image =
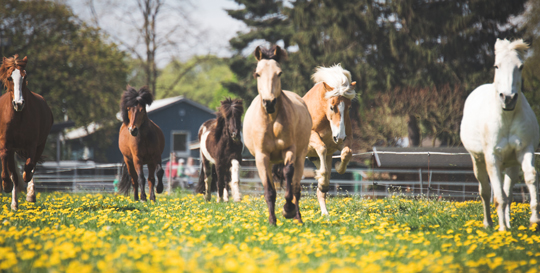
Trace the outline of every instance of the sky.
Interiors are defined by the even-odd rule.
[[[186,60],[195,55],[213,54],[222,57],[230,56],[231,52],[228,42],[239,31],[248,29],[244,23],[229,16],[224,9],[237,9],[241,6],[231,0],[193,0],[189,1],[183,0],[165,0],[169,7],[161,13],[165,15],[170,12],[169,16],[163,17],[158,26],[165,33],[171,31],[168,26],[177,25],[181,18],[173,10],[177,8],[182,9],[193,28],[179,31],[175,35],[176,43],[180,46],[165,48],[158,55],[158,66],[163,67],[173,58]],[[132,10],[136,10],[135,0],[57,0],[68,4],[79,18],[91,25],[95,25],[89,2],[93,4],[99,27],[112,37],[115,42],[122,41],[126,44],[137,44],[133,27],[138,21],[136,17],[127,19],[126,14]],[[144,48],[140,47],[136,50],[144,54]]]

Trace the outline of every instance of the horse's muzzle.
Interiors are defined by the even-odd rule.
[[[129,131],[132,136],[137,136],[138,134],[138,128],[134,127],[136,128],[130,128],[132,127],[128,128]]]
[[[23,100],[22,100],[19,102],[12,101],[12,103],[14,110],[18,112],[22,111],[25,105],[25,101]]]
[[[273,100],[263,100],[263,105],[267,113],[267,114],[271,114],[275,112],[275,107],[277,100],[275,97]]]
[[[502,92],[501,94],[500,92],[499,97],[503,106],[503,110],[507,111],[511,111],[514,110],[518,99],[518,93],[516,93],[509,95],[504,95]]]
[[[339,144],[343,143],[343,142],[346,138],[345,136],[343,139],[336,137],[338,136],[333,136],[333,139],[334,143]]]

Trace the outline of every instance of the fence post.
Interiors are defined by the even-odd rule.
[[[420,189],[422,195],[423,193],[423,183],[422,172],[422,168],[419,168],[419,175]]]
[[[167,168],[167,164],[169,164],[168,175],[168,195],[170,195],[172,191],[172,169],[173,165],[171,161],[173,154],[174,153],[170,153],[169,161],[170,162],[166,163],[166,170]]]
[[[77,167],[76,165],[74,168],[74,173],[73,186],[73,190],[71,191],[76,192],[77,190],[77,184],[78,180],[77,182],[78,178],[77,180],[78,176]]]

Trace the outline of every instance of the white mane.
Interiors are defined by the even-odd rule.
[[[527,49],[529,48],[529,45],[522,40],[524,39],[518,39],[511,42],[509,40],[505,39],[503,40],[497,40],[496,44],[495,45],[495,54],[501,56],[499,55],[504,55],[512,51],[516,51],[516,52],[521,60],[523,60]]]
[[[356,97],[356,93],[353,86],[351,84],[351,76],[350,72],[342,68],[340,63],[331,67],[317,67],[315,73],[311,76],[312,80],[316,83],[324,82],[328,85],[334,89],[327,92],[325,96],[327,99],[331,97],[338,96],[342,96],[349,99],[352,99]]]

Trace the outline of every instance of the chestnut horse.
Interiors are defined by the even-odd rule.
[[[329,189],[329,183],[332,165],[332,157],[335,151],[341,151],[341,162],[336,171],[343,175],[352,156],[352,152],[350,148],[352,141],[352,130],[349,112],[351,104],[351,100],[357,96],[354,90],[355,82],[351,82],[351,76],[350,72],[344,69],[339,64],[328,68],[319,66],[311,77],[316,84],[303,98],[310,112],[313,124],[311,131],[310,142],[307,156],[317,166],[316,177],[318,181],[317,195],[321,210],[321,215],[328,215],[325,201],[327,193]]]
[[[272,179],[272,164],[284,163],[283,172],[286,182],[285,204],[283,208],[283,214],[286,219],[294,218],[302,223],[299,204],[301,193],[300,181],[303,175],[304,163],[307,152],[312,124],[311,118],[307,107],[302,98],[293,92],[282,90],[280,77],[282,73],[279,61],[287,55],[279,46],[275,46],[270,50],[257,47],[254,54],[258,62],[255,74],[259,95],[255,97],[248,109],[244,118],[244,143],[254,157],[260,178],[265,189],[265,197],[269,212],[269,224],[276,225],[275,211],[276,189]]]
[[[123,176],[119,186],[119,192],[128,195],[132,183],[134,190],[134,200],[139,200],[138,189],[139,184],[141,192],[140,197],[141,201],[146,201],[145,184],[145,180],[143,167],[146,163],[148,167],[148,182],[150,193],[150,200],[155,201],[154,186],[156,189],[157,193],[162,193],[163,189],[162,177],[164,172],[161,165],[161,155],[164,149],[165,138],[161,129],[152,121],[148,118],[146,110],[146,105],[150,105],[153,101],[153,97],[147,87],[142,87],[139,91],[128,85],[121,98],[121,111],[123,123],[120,129],[119,138],[119,148],[124,157],[124,162],[130,177]],[[154,175],[157,168],[157,172],[158,182],[156,187]]]
[[[27,56],[20,60],[16,54],[14,57],[4,58],[0,70],[0,79],[8,91],[0,97],[0,158],[2,162],[2,185],[5,192],[12,192],[12,201],[11,206],[12,210],[18,210],[17,192],[19,184],[14,158],[15,153],[26,160],[23,175],[23,180],[28,183],[26,200],[30,202],[36,202],[33,179],[36,164],[40,159],[46,144],[47,137],[53,124],[53,118],[51,110],[42,96],[32,92],[27,88],[27,75],[25,69],[27,62]]]
[[[197,193],[205,193],[205,200],[211,201],[211,192],[217,181],[217,189],[218,191],[217,202],[228,201],[228,192],[227,187],[231,190],[234,201],[237,202],[241,200],[239,188],[239,181],[240,163],[242,160],[242,154],[243,146],[241,138],[241,129],[242,131],[241,117],[244,111],[242,100],[228,98],[220,102],[222,103],[216,114],[216,119],[212,119],[207,121],[200,127],[199,132],[201,167],[201,171],[198,184],[196,190]]]

